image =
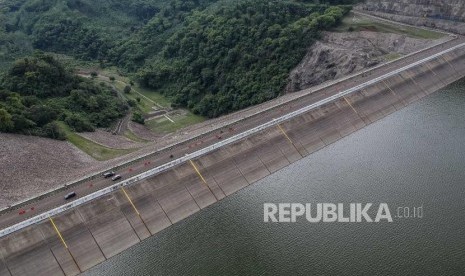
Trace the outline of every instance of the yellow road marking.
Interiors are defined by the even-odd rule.
[[[132,206],[134,210],[137,214],[139,216],[140,216],[140,212],[138,210],[129,196],[123,186],[122,189],[122,190],[128,200]]]
[[[351,103],[349,102],[347,98],[343,97],[344,99],[347,103],[352,109],[357,115],[358,113]]]
[[[454,66],[452,66],[452,65],[446,57],[447,56],[442,56],[442,57],[449,65],[456,73],[458,73]]]
[[[282,133],[292,145],[295,145],[293,142],[282,127],[281,126],[279,123],[277,126]]]
[[[406,72],[409,77],[415,85],[421,89],[427,96],[429,94],[424,90],[422,86],[419,85],[413,78],[409,72]]]
[[[438,77],[438,78],[442,84],[446,86],[446,82],[445,84],[444,82],[439,75],[436,74],[428,63],[425,63],[426,65],[433,74]]]
[[[385,82],[384,80],[382,81],[383,83],[394,96],[398,99],[400,99],[398,96],[391,88],[387,83],[388,82]],[[404,102],[403,100],[400,101]]]
[[[303,156],[298,149],[297,146],[287,134],[280,124],[277,125],[278,128],[290,143],[301,157],[303,157]]]
[[[215,198],[217,201],[218,199],[218,197],[213,192],[209,186],[207,182],[195,164],[192,160],[189,160],[190,163],[202,181],[203,183],[209,190]]]
[[[453,70],[457,72],[456,70],[445,56],[442,56],[442,57],[449,65]]]
[[[432,73],[436,76],[438,75],[432,70],[431,66],[427,63],[425,63],[425,64]]]
[[[61,240],[64,246],[68,252],[72,259],[81,274],[82,271],[73,255],[72,254],[60,231],[59,230],[51,217],[49,215],[49,219],[54,229]]]
[[[382,81],[383,83],[393,95],[397,97],[396,93],[395,93],[385,81],[385,80]]]
[[[68,249],[68,246],[65,241],[61,234],[56,225],[51,217],[49,217],[49,219],[57,234],[61,240],[65,248]]]
[[[195,164],[192,160],[188,160],[190,161],[190,163],[198,175],[201,179],[204,184],[208,187],[208,185],[206,181],[200,172]]]
[[[134,210],[144,225],[149,234],[152,235],[140,213],[133,202],[128,194],[124,188],[123,186],[121,189],[128,200],[132,206]],[[135,232],[135,229],[134,230]],[[136,234],[137,236],[137,233]]]

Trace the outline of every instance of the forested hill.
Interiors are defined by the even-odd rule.
[[[166,28],[169,24],[173,27],[182,22],[184,14],[195,8],[200,9],[217,0],[194,0],[188,1],[172,0],[101,0],[97,1],[91,0],[6,0],[0,2],[0,62],[31,53],[33,49],[39,49],[45,51],[67,54],[86,60],[98,60],[102,62],[108,62],[113,48],[123,43],[134,35],[156,16],[163,18]],[[146,38],[150,40],[154,38]]]
[[[293,2],[279,1],[243,0],[231,5],[218,7],[202,12],[195,12],[186,18],[185,23],[181,26],[165,41],[162,49],[137,73],[142,84],[157,89],[173,98],[175,103],[181,106],[186,106],[199,114],[210,117],[214,117],[277,97],[286,85],[290,70],[300,62],[309,46],[318,38],[321,31],[329,29],[339,23],[348,9],[343,7],[333,7],[309,5]]]
[[[351,7],[334,5],[349,4],[357,0],[183,0],[104,0],[100,1],[84,0],[7,0],[0,3],[0,65],[10,63],[14,59],[31,53],[35,49],[69,55],[79,59],[99,61],[102,67],[115,65],[145,85],[169,97],[175,105],[188,108],[201,115],[214,117],[277,97],[286,84],[289,71],[300,62],[309,46],[318,39],[321,31],[331,29]]]
[[[111,88],[104,84],[96,85],[93,81],[77,76],[70,72],[51,56],[40,53],[37,53],[33,56],[16,61],[4,76],[0,80],[0,131],[47,137],[55,139],[66,139],[57,122],[62,121],[75,131],[92,131],[97,127],[108,127],[112,122],[126,113],[128,108],[125,102],[118,98],[116,93]]]

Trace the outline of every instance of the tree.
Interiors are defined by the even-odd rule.
[[[128,107],[125,101],[119,98],[117,93],[112,93],[112,88],[105,84],[99,85],[92,81],[73,74],[71,70],[65,70],[63,65],[51,56],[39,53],[34,56],[18,60],[0,79],[1,86],[0,91],[0,131],[47,137],[54,139],[65,139],[56,122],[63,121],[75,131],[92,131],[97,127],[108,127],[117,119],[127,113]],[[18,93],[10,92],[14,90]]]
[[[13,130],[14,126],[14,124],[12,120],[12,117],[5,109],[1,108],[0,111],[0,131],[4,132],[8,132]]]
[[[46,124],[43,128],[46,137],[53,139],[60,140],[66,140],[66,135],[60,128],[56,122],[53,122]]]
[[[110,76],[109,79],[112,83],[113,82],[115,81],[115,77],[114,76]]]
[[[98,73],[96,71],[92,71],[90,74],[92,79],[94,79],[98,77]]]
[[[141,113],[138,111],[137,111],[133,113],[132,120],[133,121],[140,124],[144,125],[145,124],[145,120]]]
[[[124,93],[129,94],[130,93],[132,89],[131,86],[127,85],[126,87],[125,85],[124,92]]]
[[[152,44],[144,57],[146,65],[139,70],[136,75],[141,85],[155,89],[166,96],[171,98],[174,105],[191,109],[194,113],[209,117],[214,117],[269,100],[279,96],[288,82],[289,72],[298,65],[311,45],[318,39],[321,31],[328,30],[340,22],[344,14],[348,12],[349,8],[329,6],[327,0],[273,1],[271,6],[269,0],[239,0],[226,2],[220,9],[199,10],[187,16],[184,23],[171,30],[168,38],[158,43],[163,46],[158,53],[151,49],[156,47]],[[147,44],[144,38],[160,36],[163,31],[151,32],[146,31],[138,45]],[[177,13],[175,8],[166,16]],[[333,0],[340,3],[348,0]]]
[[[130,98],[127,102],[130,107],[134,107],[138,104],[135,103],[137,102],[131,99]]]
[[[65,120],[65,122],[77,132],[91,132],[95,130],[91,123],[85,118],[83,116],[76,114],[70,114]]]
[[[26,113],[25,113],[27,118],[33,121],[37,126],[41,127],[57,119],[58,115],[56,111],[51,107],[46,105],[35,105],[28,109]]]

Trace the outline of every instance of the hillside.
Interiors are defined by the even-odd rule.
[[[289,71],[298,64],[305,54],[307,48],[319,37],[320,31],[334,27],[340,21],[347,10],[339,7],[313,6],[288,2],[248,1],[239,1],[228,7],[222,7],[202,12],[197,12],[186,18],[186,22],[166,41],[164,47],[137,74],[143,85],[159,90],[163,94],[172,98],[177,106],[187,107],[196,113],[209,117],[214,117],[269,100],[278,96],[286,85]]]
[[[218,0],[194,0],[190,1],[170,0],[106,0],[102,1],[80,0],[8,0],[0,2],[0,61],[5,62],[29,53],[34,49],[56,53],[67,54],[80,59],[98,61],[103,65],[110,65],[110,59],[115,61],[114,49],[123,44],[133,36],[137,35],[141,29],[157,22],[156,18],[160,18],[163,22],[163,31],[173,28],[182,22],[185,15],[194,9],[201,9]],[[161,41],[162,37],[151,37],[144,39]],[[126,63],[123,59],[116,62]],[[130,57],[121,57],[125,59]]]
[[[302,60],[308,47],[318,39],[321,31],[329,29],[339,24],[342,17],[350,8],[346,6],[336,7],[331,5],[348,4],[358,1],[352,0],[305,1],[289,0],[285,1],[249,0],[232,1],[228,0],[121,0],[92,1],[88,0],[23,0],[0,3],[2,20],[0,24],[0,61],[3,69],[16,58],[32,53],[36,49],[52,53],[64,54],[80,60],[96,62],[103,68],[114,66],[142,85],[167,97],[175,108],[180,107],[187,108],[197,114],[208,117],[215,117],[275,98],[282,92],[288,81],[289,72]]]
[[[35,56],[17,60],[3,77],[0,82],[0,131],[40,136],[56,139],[66,139],[65,135],[57,122],[62,121],[77,132],[92,131],[97,127],[107,127],[114,121],[125,114],[128,108],[125,101],[119,99],[116,93],[107,84],[97,85],[92,81],[82,78],[65,69],[62,64],[51,56],[36,52]]]

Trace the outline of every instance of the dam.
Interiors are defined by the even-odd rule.
[[[302,110],[290,118],[279,122],[274,121],[267,127],[234,143],[230,143],[131,184],[117,189],[94,200],[50,217],[46,217],[40,222],[10,233],[0,239],[0,275],[76,275],[204,208],[274,172],[426,96],[465,76],[465,47],[457,42],[457,47],[417,64],[411,62],[412,66],[382,78],[373,78],[371,82],[362,86],[358,84],[345,87],[337,84],[329,88],[340,92],[336,96],[325,90],[319,91],[310,96],[317,105]]]

